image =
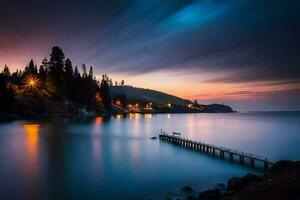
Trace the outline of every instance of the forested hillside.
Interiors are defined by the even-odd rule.
[[[149,89],[138,88],[129,86],[110,86],[110,93],[112,98],[117,97],[122,95],[126,95],[127,101],[130,102],[140,102],[145,103],[150,102],[158,104],[166,104],[170,103],[171,104],[182,105],[186,105],[192,103],[188,100],[186,100],[176,96],[157,91]]]

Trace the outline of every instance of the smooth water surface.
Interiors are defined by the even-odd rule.
[[[150,137],[157,136],[160,130],[181,132],[183,136],[201,141],[261,155],[274,160],[285,159],[300,160],[300,113],[264,113],[203,114],[130,115],[126,118],[118,117],[106,119],[99,117],[85,122],[71,121],[67,119],[55,119],[47,121],[18,121],[0,124],[0,194],[2,199],[164,199],[169,195],[179,194],[182,186],[189,185],[198,190],[202,190],[212,187],[221,182],[226,183],[227,179],[233,176],[240,176],[250,172],[258,172],[244,166],[213,158],[201,153],[186,149],[158,140],[151,140]]]

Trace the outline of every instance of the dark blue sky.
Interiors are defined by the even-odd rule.
[[[97,73],[108,73],[117,79],[124,78],[128,83],[163,90],[188,98],[197,98],[206,102],[225,102],[243,109],[254,109],[255,107],[268,105],[270,109],[300,109],[299,104],[294,102],[300,100],[300,17],[299,13],[300,1],[258,0],[124,0],[94,0],[90,1],[68,0],[2,0],[0,16],[0,65],[7,64],[14,68],[24,66],[32,56],[39,63],[44,56],[48,55],[50,47],[57,44],[62,47],[68,57],[77,65],[84,63],[94,66]],[[166,77],[153,81],[158,72]]]

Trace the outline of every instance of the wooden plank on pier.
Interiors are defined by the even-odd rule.
[[[225,157],[225,152],[227,156],[228,155],[229,155],[229,159],[230,161],[234,161],[234,155],[238,156],[239,158],[239,163],[243,164],[247,164],[245,162],[245,158],[249,159],[250,163],[249,164],[253,167],[255,167],[255,161],[258,161],[263,163],[264,169],[268,169],[271,164],[272,166],[275,162],[271,161],[266,158],[257,155],[245,153],[244,152],[228,148],[216,146],[214,145],[203,143],[199,141],[190,140],[185,138],[183,138],[174,134],[175,132],[174,131],[172,135],[166,133],[166,132],[161,131],[161,133],[158,137],[162,140],[165,140],[172,143],[177,144],[184,147],[193,149],[204,152],[208,154],[213,156],[217,156],[217,152],[219,152],[218,156],[222,159],[226,158]]]

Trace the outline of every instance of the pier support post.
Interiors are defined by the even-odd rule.
[[[250,166],[254,168],[255,166],[255,162],[253,158],[250,158],[250,164],[252,165]]]
[[[244,156],[242,155],[240,155],[240,163],[243,164],[244,164]]]
[[[233,153],[229,153],[230,159],[232,162],[233,160]]]
[[[224,159],[224,151],[222,150],[220,150],[220,158],[223,159]]]
[[[264,162],[264,170],[268,170],[268,163],[266,159]]]

